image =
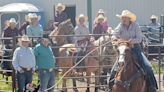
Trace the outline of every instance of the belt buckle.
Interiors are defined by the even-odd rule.
[[[49,72],[52,72],[53,70],[53,68],[51,68],[50,67]]]
[[[27,68],[27,71],[30,71],[31,69],[32,68]]]

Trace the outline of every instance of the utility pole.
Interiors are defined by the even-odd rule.
[[[91,34],[92,32],[92,0],[87,0],[87,12],[89,25],[89,30]]]

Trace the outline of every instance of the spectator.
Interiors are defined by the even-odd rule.
[[[105,17],[103,15],[99,15],[99,16],[95,18],[95,22],[96,24],[94,26],[93,30],[93,34],[98,34],[94,36],[95,40],[100,39],[98,38],[102,35],[100,34],[105,34],[107,30],[108,29],[104,29],[103,26],[103,24],[105,20]]]
[[[28,47],[30,42],[29,38],[27,37],[29,36],[23,35],[21,39],[21,46],[17,48],[16,49],[14,52],[13,56],[13,60],[12,64],[17,73],[18,85],[18,92],[24,92],[24,89],[26,85],[27,84],[32,82],[32,72],[36,71],[35,70],[35,66],[36,64],[35,60],[35,56],[33,52],[32,48]]]
[[[18,36],[23,34],[19,31],[18,30],[16,27],[17,23],[15,19],[16,18],[11,18],[8,22],[8,24],[9,22],[8,27],[5,28],[3,32],[4,32],[3,35],[3,37],[13,37]],[[12,44],[11,41],[12,40],[6,40],[5,39],[4,44]]]
[[[149,40],[149,43],[154,43],[152,44],[156,43],[160,43],[160,33],[159,35],[160,29],[160,23],[157,22],[158,18],[157,16],[153,15],[151,17],[150,16],[151,22],[148,26],[148,32],[147,36]]]
[[[36,65],[38,69],[39,73],[40,86],[40,90],[41,92],[45,92],[46,89],[52,87],[54,85],[55,81],[55,73],[54,69],[55,65],[55,58],[52,51],[51,47],[49,45],[50,42],[49,41],[48,36],[44,36],[41,42],[42,43],[37,44],[34,49],[34,51],[36,59]],[[53,92],[54,90],[54,88],[53,88],[48,91],[49,92]]]
[[[153,15],[150,17],[151,22],[148,26],[155,29],[160,27],[160,23],[157,22],[158,18],[157,16]]]
[[[56,9],[55,18],[54,16],[56,26],[57,26],[62,22],[66,20],[67,20],[67,15],[65,11],[64,12],[65,8],[65,5],[61,3],[58,3],[56,7]]]
[[[41,25],[40,26],[39,21],[41,17],[36,14],[37,13],[33,13],[29,16],[28,20],[29,18],[29,23],[30,23],[27,27],[26,29],[27,33],[28,36],[31,37],[42,37],[43,35],[43,29]]]
[[[99,9],[99,10],[96,15],[97,18],[99,15],[103,15],[105,19],[103,23],[102,24],[104,30],[107,31],[109,26],[108,25],[107,16],[106,18],[105,13],[103,9]],[[94,27],[97,25],[96,20],[94,20]]]
[[[27,14],[29,15],[25,15],[25,21],[21,26],[19,29],[19,31],[23,32],[21,33],[23,34],[27,34],[27,33],[26,29],[29,24],[29,18],[31,17],[32,13]]]
[[[88,41],[89,37],[86,35],[89,35],[89,30],[86,24],[84,24],[88,21],[88,17],[82,14],[80,14],[76,19],[77,24],[75,28],[75,35],[76,35],[75,39],[75,43],[79,46],[83,46],[85,49],[85,47],[88,43]]]

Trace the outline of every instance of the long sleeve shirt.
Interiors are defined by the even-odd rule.
[[[32,48],[28,47],[27,48],[23,47],[18,47],[18,49],[17,47],[15,51],[14,51],[12,64],[15,70],[20,71],[22,66],[24,68],[29,68],[27,69],[32,68],[34,71],[35,69],[36,64],[35,57],[35,56],[33,52]]]
[[[75,36],[76,34],[75,38],[75,42],[82,40],[86,38],[87,37],[83,35],[89,35],[89,30],[87,26],[78,24],[75,28]],[[81,36],[80,37],[80,35],[81,35]]]
[[[36,65],[38,69],[48,69],[56,67],[55,66],[55,61],[56,63],[55,58],[53,54],[52,50],[50,46],[46,47],[42,44],[37,44],[34,49],[35,56],[36,60]]]
[[[42,37],[43,35],[43,29],[41,25],[40,24],[36,26],[28,25],[26,29],[27,33],[28,36],[31,37]]]
[[[138,24],[134,22],[135,23],[131,23],[128,29],[122,24],[120,23],[113,32],[112,35],[112,39],[120,39],[127,40],[131,40],[132,43],[136,44],[137,43],[141,43],[143,35]]]
[[[4,34],[3,32],[3,37],[13,37],[17,36],[22,35],[20,31],[16,28],[12,29],[9,27],[7,28],[6,28],[3,30]],[[11,44],[11,40],[4,40],[4,43],[7,44]]]

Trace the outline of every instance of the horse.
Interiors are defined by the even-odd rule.
[[[8,83],[7,80],[8,82],[8,77],[11,76],[12,76],[12,72],[9,72],[12,71],[12,65],[11,61],[7,61],[10,60],[11,60],[12,56],[12,51],[6,49],[12,49],[11,46],[6,45],[4,50],[4,47],[3,46],[0,50],[0,54],[1,60],[2,58],[0,65],[1,63],[1,69],[2,69],[1,73],[3,76],[4,78],[5,76],[6,82],[7,83]],[[5,71],[6,69],[7,71]],[[10,71],[8,71],[8,70],[9,70]]]
[[[50,35],[52,39],[55,38],[55,40],[59,46],[61,46],[58,51],[59,51],[58,56],[61,57],[65,57],[63,58],[58,58],[57,61],[57,65],[60,67],[68,67],[62,69],[63,71],[62,73],[64,74],[69,68],[73,67],[76,57],[72,56],[74,55],[69,55],[69,52],[73,53],[72,52],[77,50],[75,44],[73,43],[69,44],[66,37],[58,36],[61,35],[69,35],[69,34],[74,32],[73,27],[70,21],[71,20],[67,20],[60,24],[59,24],[58,28],[51,33]],[[86,92],[90,92],[89,86],[90,82],[90,80],[89,76],[91,76],[91,73],[95,73],[96,78],[95,85],[95,92],[97,92],[98,89],[97,85],[99,84],[99,80],[98,76],[100,75],[100,71],[102,71],[98,69],[100,68],[99,61],[102,63],[100,64],[104,63],[100,61],[102,61],[106,58],[100,58],[99,55],[101,55],[103,51],[105,46],[100,46],[102,47],[98,49],[97,46],[104,44],[107,42],[108,43],[111,45],[110,38],[109,36],[105,36],[104,38],[103,36],[99,39],[97,40],[92,43],[91,42],[88,48],[87,47],[87,52],[94,51],[88,56],[92,56],[84,59],[85,67],[87,67],[88,68],[83,68],[82,73],[85,69],[87,80],[87,87]],[[73,69],[72,71],[68,73],[65,77],[72,76],[78,76],[78,72],[77,74],[76,69]],[[64,92],[67,92],[66,85],[66,78],[64,78],[63,81],[63,88]],[[79,92],[78,91],[76,87],[76,84],[75,79],[73,79],[73,83],[74,89],[75,92]],[[113,49],[110,46],[109,50]],[[69,31],[68,30],[68,29],[73,29]]]
[[[141,67],[137,62],[136,60],[137,60],[135,56],[133,54],[131,50],[131,48],[134,46],[128,42],[124,41],[120,41],[119,43],[118,41],[117,47],[118,45],[117,50],[118,59],[117,57],[118,62],[117,66],[116,73],[114,80],[115,80],[114,83],[113,88],[112,86],[112,91],[110,92],[147,92],[145,77],[145,73]]]

